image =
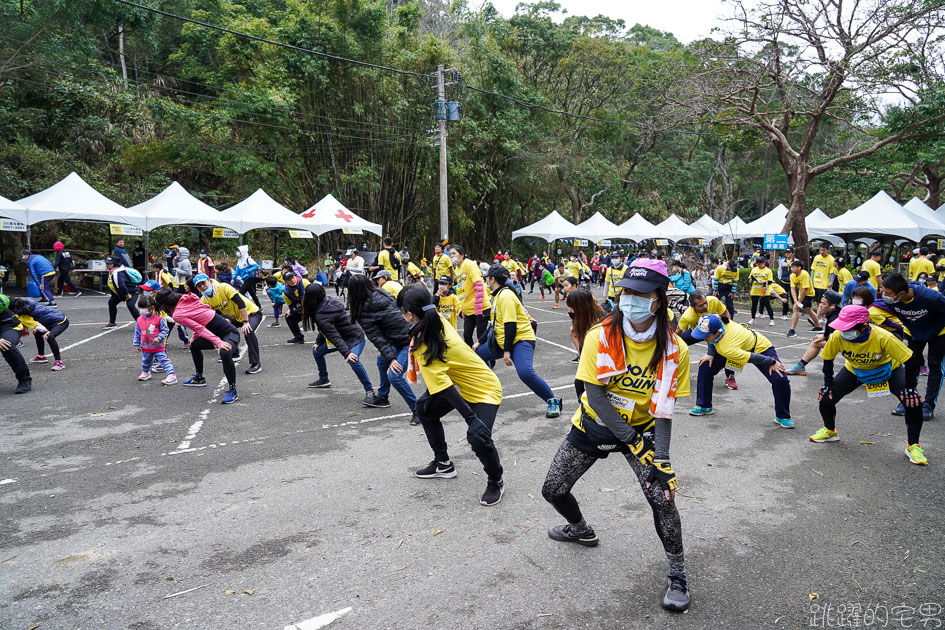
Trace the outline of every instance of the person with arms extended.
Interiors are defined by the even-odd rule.
[[[818,354],[825,345],[833,330],[828,325],[838,317],[842,306],[842,295],[832,290],[825,291],[818,307],[817,315],[824,320],[824,333],[815,335],[802,357],[790,368],[784,372],[792,376],[803,376],[807,374],[806,367]]]
[[[244,296],[249,296],[258,308],[260,305],[256,292],[257,284],[261,275],[259,265],[248,253],[248,245],[241,245],[237,247],[237,252],[238,261],[233,275],[238,278],[243,283],[239,288],[239,292]]]
[[[197,274],[193,280],[195,288],[201,296],[201,301],[223,316],[241,332],[246,342],[250,364],[245,374],[255,374],[262,371],[258,339],[256,332],[262,320],[262,314],[257,306],[249,300],[245,298],[231,285],[219,283],[211,279],[205,274]]]

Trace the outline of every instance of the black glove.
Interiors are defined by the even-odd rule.
[[[902,400],[903,404],[907,407],[911,407],[920,406],[922,402],[921,397],[917,390],[914,388],[908,388],[903,391]]]
[[[474,418],[468,421],[467,440],[473,449],[486,446],[491,442],[491,431],[479,418]]]
[[[630,452],[645,466],[649,464],[653,461],[654,455],[653,446],[637,431],[634,437],[628,444]]]
[[[818,400],[822,400],[826,396],[832,400],[833,396],[832,385],[823,385],[819,391]]]
[[[668,459],[655,459],[644,474],[644,481],[650,484],[657,483],[663,491],[674,491],[678,484],[674,471]]]

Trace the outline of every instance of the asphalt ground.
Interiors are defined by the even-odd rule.
[[[11,372],[0,364],[0,624],[1,628],[318,628],[539,628],[652,628],[934,627],[945,620],[943,418],[926,423],[921,440],[931,464],[921,468],[907,462],[903,419],[890,415],[891,399],[867,399],[862,388],[843,401],[837,423],[842,442],[815,445],[806,438],[822,425],[816,406],[821,368],[791,379],[794,431],[775,425],[770,387],[753,366],[738,376],[737,392],[715,381],[715,415],[697,418],[685,414],[695,397],[680,400],[671,442],[693,606],[684,616],[660,608],[668,568],[648,507],[623,457],[613,456],[593,466],[574,491],[602,544],[591,549],[554,542],[545,531],[562,520],[541,497],[541,483],[576,409],[567,313],[528,295],[525,303],[539,323],[536,369],[565,398],[565,415],[545,420],[545,407],[504,364],[496,368],[505,392],[494,435],[504,464],[507,492],[497,507],[478,505],[486,477],[465,442],[465,426],[456,413],[447,418],[447,434],[459,474],[456,479],[419,480],[412,473],[432,458],[421,428],[408,426],[409,410],[394,391],[391,409],[365,409],[359,382],[336,354],[328,358],[332,389],[306,389],[315,376],[310,346],[285,346],[288,328],[260,328],[264,372],[247,377],[245,352],[238,373],[239,403],[220,405],[222,367],[208,356],[208,388],[161,387],[160,376],[141,384],[128,313],[119,310],[119,328],[103,334],[107,299],[89,294],[59,301],[73,324],[60,339],[67,369],[50,373],[50,364],[33,366],[34,391],[15,397]],[[798,339],[785,339],[786,321],[760,326],[788,366],[800,357],[812,334],[802,325]],[[169,354],[181,377],[191,374],[191,357],[172,333]],[[376,384],[375,352],[369,344],[362,359]],[[704,344],[692,347],[692,390]],[[27,338],[23,355],[33,356],[33,340]]]

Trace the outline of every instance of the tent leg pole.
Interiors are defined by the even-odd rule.
[[[145,276],[150,268],[149,237],[149,232],[145,230],[144,235],[144,244],[145,261],[146,265],[145,270]]]
[[[26,234],[26,249],[31,249],[31,227],[27,227]]]

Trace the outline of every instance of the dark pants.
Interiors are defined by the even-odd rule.
[[[687,345],[691,347],[693,345],[701,342],[703,340],[696,340],[692,335],[692,329],[688,329],[678,333],[680,337],[685,341]],[[724,368],[726,377],[732,377],[736,373],[731,368],[726,367]]]
[[[239,333],[229,333],[221,339],[232,346],[231,350],[220,350],[219,355],[222,360],[223,371],[229,386],[234,388],[236,384],[236,371],[233,359],[234,355],[238,355],[238,347],[240,342]],[[214,345],[208,340],[202,337],[194,339],[191,344],[191,352],[196,374],[204,375],[204,363],[203,350],[215,350]]]
[[[246,341],[249,357],[250,365],[256,365],[260,364],[259,342],[256,333],[262,319],[262,315],[259,311],[248,316],[248,321],[253,331],[243,336]],[[239,324],[237,328],[242,327]]]
[[[784,289],[788,297],[787,301],[782,304],[782,316],[788,316],[791,310],[790,289],[790,281],[779,281],[779,285]]]
[[[390,368],[390,362],[381,354],[377,355],[376,361],[379,374],[379,386],[377,390],[377,395],[382,398],[387,398],[392,385],[397,390],[407,404],[411,411],[415,411],[417,398],[405,376],[410,358],[408,344],[400,348],[393,348],[397,357],[397,361],[404,369],[399,373],[394,373]]]
[[[544,401],[554,398],[554,394],[548,385],[535,370],[533,364],[536,341],[519,341],[512,346],[511,357],[518,376],[523,383]],[[503,358],[504,354],[501,350],[495,354],[491,353],[488,342],[480,345],[476,352],[479,357],[488,362],[494,362]]]
[[[245,279],[239,291],[241,295],[245,296],[248,295],[256,305],[258,307],[261,305],[256,294],[258,279],[254,277],[250,277]]]
[[[284,317],[287,325],[295,338],[304,339],[304,335],[300,329],[299,324],[301,321],[301,313],[297,312],[290,312]]]
[[[820,412],[826,428],[836,430],[836,411],[838,402],[844,397],[857,389],[861,382],[854,373],[845,368],[841,368],[834,380],[832,397],[823,396],[819,403]],[[908,444],[918,443],[923,420],[921,406],[911,407],[905,406],[905,422],[907,426]],[[901,400],[903,391],[906,387],[906,369],[901,365],[893,371],[889,381],[890,391]]]
[[[51,290],[51,283],[54,275],[45,275],[40,278],[38,283],[41,297],[51,302],[54,302],[54,297]]]
[[[732,317],[736,314],[732,293],[733,289],[732,285],[719,283],[718,288],[718,298],[724,301],[726,308]]]
[[[714,376],[723,369],[726,364],[725,357],[716,354],[711,366],[707,363],[700,364],[697,382],[697,407],[712,408],[712,388]],[[788,377],[783,374],[770,374],[767,366],[757,366],[759,370],[767,379],[771,385],[774,396],[776,417],[786,419],[791,418],[790,411],[790,402],[791,392]],[[779,360],[773,347],[761,353],[775,360]]]
[[[436,461],[441,462],[450,461],[445,434],[441,418],[454,409],[452,405],[442,396],[431,396],[427,390],[418,400],[416,409],[429,444],[433,450]],[[497,482],[502,479],[503,469],[494,442],[490,439],[489,444],[473,449],[482,464],[490,482]],[[499,405],[483,403],[470,403],[470,406],[477,416],[491,431],[494,424]]]
[[[61,356],[59,346],[55,338],[68,328],[69,324],[68,318],[62,322],[49,329],[48,334],[48,339],[45,339],[49,344],[55,360],[61,360]],[[37,352],[40,356],[45,354],[44,334],[34,332],[34,335],[37,347]]]
[[[12,346],[6,351],[2,352],[3,357],[13,370],[14,374],[18,381],[30,379],[30,372],[26,361],[17,347],[20,341],[21,334],[19,330],[7,330],[0,334],[0,338],[9,342]]]
[[[941,388],[943,377],[943,359],[945,359],[945,335],[940,335],[929,341],[918,341],[914,339],[909,340],[908,345],[913,354],[905,365],[906,381],[907,387],[913,388],[917,386],[919,368],[921,367],[926,346],[928,345],[928,373],[925,400],[934,408]]]
[[[751,317],[754,319],[757,313],[763,316],[766,309],[770,318],[774,319],[773,311],[770,302],[770,296],[761,296],[753,295],[751,298]]]
[[[57,281],[57,289],[60,295],[63,291],[64,286],[68,286],[71,292],[77,292],[77,289],[72,280],[71,275],[71,270],[59,270]]]
[[[491,313],[491,309],[484,309],[481,315],[464,315],[464,325],[463,334],[465,342],[470,346],[476,341],[482,337],[489,324]]]
[[[116,294],[112,293],[109,298],[108,304],[109,318],[109,323],[116,324],[117,314],[117,305],[124,302],[134,322],[141,315],[136,305],[137,299],[137,294],[131,294],[130,299],[124,300]]]

